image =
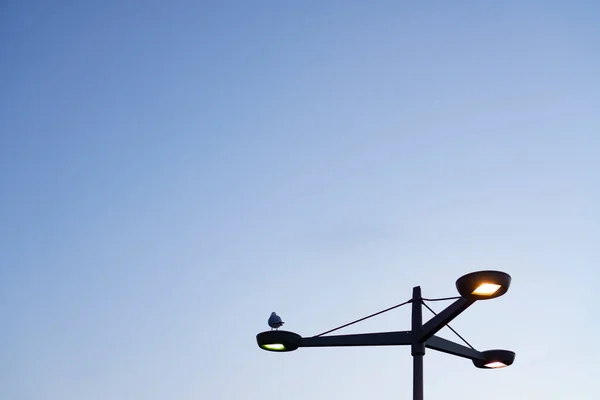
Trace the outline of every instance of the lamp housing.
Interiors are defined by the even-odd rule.
[[[258,346],[261,348],[268,351],[281,352],[287,352],[295,350],[299,347],[301,336],[295,333],[287,331],[274,330],[272,331],[267,331],[259,333],[256,338]]]
[[[495,298],[501,296],[507,292],[511,283],[511,279],[510,275],[504,272],[487,270],[488,271],[481,271],[473,272],[463,276],[456,281],[456,286],[459,293],[462,297],[471,300],[485,300]]]
[[[515,357],[515,353],[511,351],[507,350],[502,350],[496,349],[482,352],[483,356],[483,359],[473,359],[473,363],[477,368],[486,369],[494,369],[503,368],[512,365],[514,361]]]

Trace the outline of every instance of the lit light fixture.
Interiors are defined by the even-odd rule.
[[[479,300],[485,300],[495,298],[501,296],[507,292],[510,286],[511,278],[509,274],[499,271],[477,271],[463,276],[457,280],[456,285],[458,291],[463,298],[474,301]]]
[[[277,330],[273,330],[260,333],[257,336],[257,342],[260,347],[261,348],[268,351],[279,352],[287,352],[296,350],[299,346],[302,337],[295,333],[287,331]]]
[[[501,362],[497,361],[493,362],[492,362],[485,364],[485,367],[490,368],[502,368],[507,367],[507,365]]]
[[[472,294],[477,295],[485,295],[487,296],[492,295],[502,286],[498,284],[487,283],[483,283],[477,287],[472,293]]]
[[[506,367],[511,365],[514,361],[515,357],[515,353],[511,351],[505,350],[501,350],[497,349],[495,350],[490,350],[481,352],[482,357],[478,359],[474,359],[472,360],[474,364],[477,368],[490,369],[497,369]]]

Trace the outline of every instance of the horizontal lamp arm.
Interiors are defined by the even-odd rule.
[[[389,346],[410,345],[412,341],[412,335],[410,331],[400,331],[396,332],[391,332],[356,334],[344,335],[322,336],[302,338],[298,347],[334,347],[357,346]]]
[[[484,360],[483,353],[480,352],[469,347],[464,346],[446,339],[442,338],[438,336],[434,336],[430,338],[425,343],[425,347],[445,353],[469,359],[474,360]]]

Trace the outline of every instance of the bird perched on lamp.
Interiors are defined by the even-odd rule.
[[[276,330],[281,327],[284,323],[281,319],[280,315],[279,317],[275,312],[272,312],[268,320],[268,324],[271,328],[271,330],[275,329]]]

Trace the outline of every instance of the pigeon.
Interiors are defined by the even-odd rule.
[[[272,312],[268,320],[268,324],[271,328],[271,330],[275,329],[276,330],[284,324],[284,323],[278,315],[274,312]]]

